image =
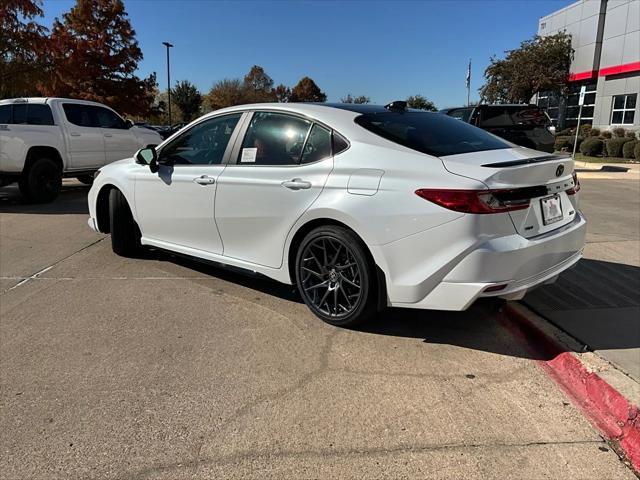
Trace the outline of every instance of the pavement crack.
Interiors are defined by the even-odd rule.
[[[241,452],[229,455],[197,459],[196,469],[202,465],[237,465],[243,462],[256,460],[295,459],[314,457],[328,458],[353,457],[359,457],[373,455],[396,455],[404,453],[423,453],[470,449],[509,449],[526,448],[542,446],[591,445],[607,444],[603,439],[594,439],[592,440],[558,441],[542,441],[515,443],[503,442],[481,443],[457,443],[445,444],[405,445],[389,448],[382,447],[368,448],[360,448],[291,450],[252,452]],[[183,468],[194,468],[194,462],[177,462],[172,464],[158,465],[130,475],[130,478],[149,478],[159,472],[165,472],[179,470]],[[197,470],[192,474],[197,475]]]
[[[15,285],[11,287],[2,293],[6,293],[15,289],[25,284],[31,280],[36,279],[41,275],[45,273],[66,260],[81,252],[106,239],[108,237],[104,237],[97,240],[62,258],[58,260],[46,267],[37,272],[33,273]]]

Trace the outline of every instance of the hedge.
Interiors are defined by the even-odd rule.
[[[607,156],[612,157],[621,157],[623,153],[623,145],[628,142],[634,140],[628,137],[616,137],[618,138],[613,138],[606,140],[605,145],[605,149]]]
[[[575,136],[556,136],[555,139],[554,147],[556,151],[561,151],[565,149],[572,152],[575,140]],[[582,137],[578,137],[577,148],[579,148],[581,143],[584,139]]]
[[[638,149],[638,145],[640,142],[639,142],[635,140],[633,140],[626,142],[623,146],[623,157],[626,159],[633,159],[638,157],[634,154],[634,151]]]
[[[580,146],[580,151],[583,155],[595,157],[601,154],[603,150],[604,141],[596,137],[589,137],[582,142]]]
[[[634,150],[634,156],[636,160],[640,161],[640,141],[639,141],[637,142],[636,142]]]

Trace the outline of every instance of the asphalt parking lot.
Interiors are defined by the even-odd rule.
[[[57,203],[35,206],[21,204],[13,187],[0,189],[0,477],[10,479],[39,478],[206,478],[210,477],[483,478],[636,478],[538,365],[529,350],[509,333],[498,302],[481,302],[462,313],[390,310],[361,331],[332,328],[313,317],[289,287],[154,252],[140,260],[120,259],[111,252],[109,238],[92,232],[87,226],[86,187],[69,182]]]

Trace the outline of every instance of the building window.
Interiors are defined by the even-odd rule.
[[[583,84],[577,83],[573,83],[569,88],[569,93],[567,97],[566,119],[565,126],[570,127],[576,126],[580,108],[578,104],[579,102],[580,90]],[[581,120],[581,124],[592,124],[594,115],[597,83],[586,84],[586,91],[582,111]]]
[[[537,101],[537,105],[541,108],[545,110],[551,119],[554,126],[558,126],[559,110],[560,96],[556,93],[547,91],[543,91],[538,94]]]
[[[611,120],[611,124],[631,125],[634,123],[635,109],[637,97],[637,94],[633,94],[613,96],[613,104]]]

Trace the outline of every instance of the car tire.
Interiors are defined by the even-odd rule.
[[[139,229],[133,217],[129,206],[124,196],[120,190],[114,188],[109,193],[109,213],[111,240],[112,248],[113,252],[120,256],[133,258],[139,255],[141,248],[140,237],[141,237]]]
[[[77,180],[86,185],[92,185],[94,179],[92,175],[84,175],[76,177]]]
[[[53,201],[59,195],[62,184],[62,173],[60,167],[52,160],[48,158],[39,158],[33,162],[21,176],[18,183],[20,192],[27,201],[35,203],[45,203]]]
[[[308,233],[301,242],[296,254],[295,265],[296,284],[301,297],[313,313],[328,324],[344,327],[353,327],[366,321],[377,313],[377,280],[374,263],[360,238],[353,232],[346,228],[333,225],[327,225],[315,229]]]

